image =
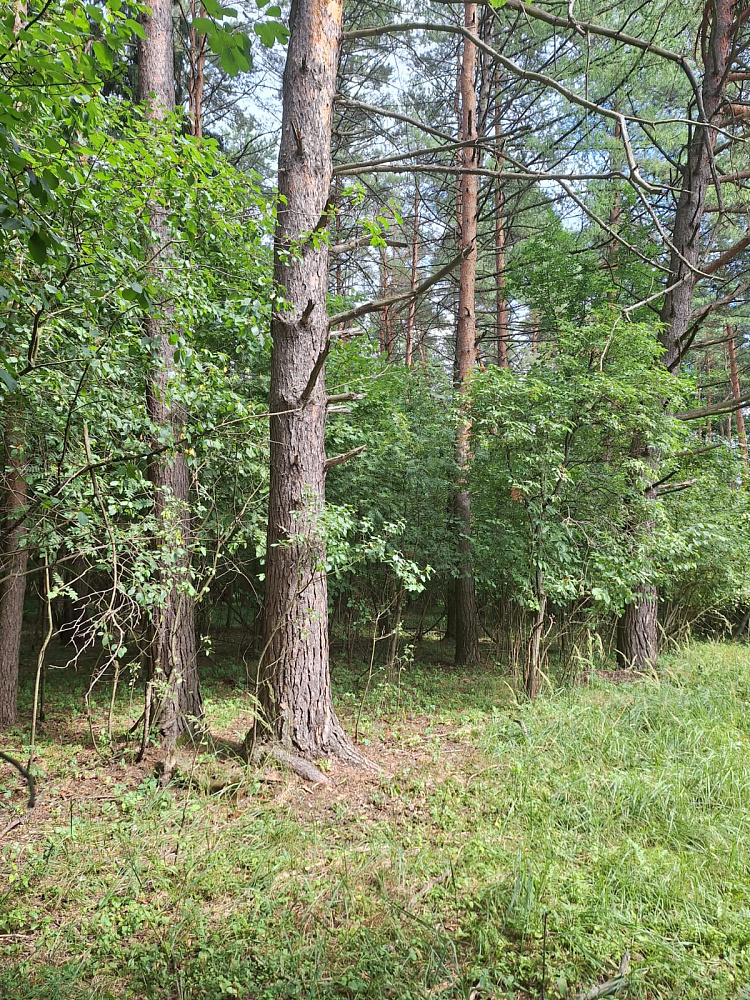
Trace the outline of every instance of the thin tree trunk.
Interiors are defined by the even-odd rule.
[[[461,247],[466,252],[460,267],[456,355],[457,359],[457,387],[462,409],[458,423],[456,453],[459,477],[454,506],[457,527],[459,554],[459,575],[456,580],[456,642],[455,661],[457,665],[471,665],[479,662],[478,623],[471,552],[471,501],[467,480],[470,463],[470,438],[471,424],[466,397],[476,364],[475,288],[477,252],[478,177],[475,173],[462,174],[460,211],[461,227]],[[464,141],[477,139],[477,103],[475,85],[476,46],[469,40],[464,38],[461,79],[461,136]],[[465,27],[476,33],[477,3],[467,3],[464,8]],[[478,156],[476,144],[462,149],[462,163],[464,167],[475,166]]]
[[[17,696],[24,601],[26,589],[27,550],[25,546],[25,525],[21,525],[9,531],[2,528],[0,555],[0,728],[12,725],[17,721]],[[9,397],[5,403],[3,501],[2,516],[12,525],[17,521],[21,510],[26,505],[27,487],[21,457],[23,438],[21,434],[22,403],[19,398]],[[14,6],[14,35],[19,35],[27,16],[27,5],[25,0],[18,0]]]
[[[395,605],[393,613],[390,617],[390,635],[386,660],[386,672],[389,682],[395,681],[395,663],[399,647],[399,636],[402,614],[404,591],[403,585],[400,581],[397,586],[397,592],[395,598]]]
[[[496,311],[496,363],[502,367],[509,367],[508,343],[509,323],[509,311],[506,293],[505,258],[506,234],[504,180],[500,175],[495,179],[494,194],[495,231]],[[495,87],[496,93],[495,122],[494,122],[496,167],[499,172],[503,170],[503,144],[502,129],[497,99],[497,90],[499,83],[499,68],[496,67]]]
[[[0,727],[12,726],[17,720],[17,696],[26,576],[28,550],[25,545],[25,527],[21,525],[4,533],[2,555],[0,559]],[[7,404],[4,449],[5,454],[4,513],[9,523],[14,524],[26,503],[27,489],[21,454],[22,438],[20,434],[17,407]]]
[[[149,682],[155,685],[159,707],[156,716],[162,741],[170,749],[184,731],[192,732],[203,713],[198,674],[193,598],[191,592],[191,546],[190,476],[184,453],[178,452],[153,457],[148,470],[153,489],[155,512],[163,534],[157,543],[163,599],[151,615],[147,661]],[[151,15],[142,18],[146,36],[138,42],[138,100],[148,105],[150,117],[160,122],[175,109],[172,13],[172,0],[150,0]],[[145,322],[145,332],[152,345],[152,368],[146,392],[147,411],[154,428],[154,445],[159,432],[167,427],[177,438],[186,419],[183,407],[174,400],[177,377],[174,346],[169,342],[173,327],[173,312],[167,300],[154,305]],[[151,275],[157,286],[164,271],[164,262],[169,253],[169,233],[166,208],[156,198],[150,202],[151,235],[145,256],[152,261]]]
[[[656,666],[658,655],[658,595],[656,587],[649,583],[644,583],[637,590],[632,601],[626,606],[617,623],[616,648],[618,665],[623,669],[648,670]],[[631,456],[646,458],[651,466],[653,478],[657,478],[656,473],[659,457],[637,437],[631,447]],[[633,535],[639,534],[647,538],[653,534],[654,522],[647,521],[638,525],[629,525],[629,532]],[[651,489],[645,493],[647,500],[653,500],[656,494]]]
[[[413,293],[417,286],[418,280],[419,238],[419,188],[415,179],[414,204],[414,215],[411,264],[411,289]],[[407,367],[411,367],[413,363],[413,352],[416,314],[416,296],[413,296],[409,303],[407,322],[405,356],[405,363]]]
[[[737,365],[735,337],[733,327],[728,324],[727,329],[728,340],[727,342],[730,368],[730,377],[733,396],[738,401],[741,397],[741,388]],[[750,472],[748,460],[748,448],[746,431],[743,411],[740,407],[735,413],[738,440],[743,462],[744,476],[746,480]]]
[[[394,352],[393,331],[391,309],[389,305],[382,310],[380,324],[380,353],[385,353],[389,362],[393,362]],[[381,246],[380,251],[381,273],[381,297],[386,299],[390,290],[387,255],[385,246]]]
[[[527,656],[527,661],[524,682],[525,691],[530,700],[535,700],[540,690],[542,674],[541,665],[541,646],[546,614],[547,598],[544,586],[544,575],[540,564],[536,566],[534,587],[538,605],[534,618],[533,628]]]
[[[199,35],[191,24],[189,31],[190,46],[189,55],[190,68],[188,93],[189,101],[189,116],[192,135],[199,137],[203,136],[203,109],[202,105],[204,88],[207,35]],[[191,0],[191,14],[193,20],[197,15],[204,18],[206,13],[203,3],[196,5],[196,0]]]
[[[325,541],[321,519],[325,502],[326,458],[324,444],[326,401],[324,363],[330,342],[326,306],[329,254],[326,242],[304,239],[327,224],[332,173],[331,128],[342,25],[342,0],[292,0],[290,32],[283,83],[283,107],[278,176],[280,200],[275,238],[275,283],[283,289],[288,311],[273,313],[270,403],[270,484],[264,616],[264,647],[260,676],[260,699],[265,725],[284,746],[310,760],[329,754],[361,763],[364,758],[353,748],[334,712],[330,686],[327,582],[325,572]]]
[[[445,613],[446,623],[443,641],[454,640],[456,633],[456,615],[455,611],[456,603],[455,599],[456,593],[455,581],[452,581],[446,589],[445,598]]]

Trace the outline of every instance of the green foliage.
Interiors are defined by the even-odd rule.
[[[632,441],[641,439],[665,456],[677,451],[685,441],[685,427],[664,416],[665,405],[678,406],[689,386],[665,371],[652,327],[625,322],[612,311],[593,317],[582,327],[563,326],[555,342],[544,347],[526,372],[492,368],[477,377],[473,391],[477,444],[473,475],[478,521],[477,549],[484,584],[536,608],[539,603],[537,569],[543,573],[545,593],[558,604],[588,596],[600,610],[621,607],[649,569],[650,552],[637,550],[628,525],[656,506],[643,492],[654,473],[646,461],[632,457]]]
[[[157,561],[165,556],[151,542],[166,527],[155,524],[147,461],[153,449],[184,448],[195,477],[195,517],[205,528],[195,534],[194,575],[182,585],[201,594],[221,567],[221,559],[254,544],[261,534],[267,470],[265,431],[268,320],[272,299],[268,239],[274,217],[253,179],[232,169],[214,141],[196,141],[165,121],[159,128],[126,103],[88,95],[85,125],[71,136],[68,118],[38,123],[47,140],[34,146],[32,166],[41,175],[53,159],[61,180],[44,218],[55,247],[47,256],[26,256],[22,230],[7,231],[5,253],[19,264],[4,271],[0,315],[0,362],[5,374],[0,392],[12,393],[12,405],[23,414],[25,474],[33,501],[28,520],[28,547],[63,562],[57,592],[75,598],[83,569],[111,580],[89,596],[87,634],[123,651],[129,632],[140,632],[143,613],[162,598]],[[170,390],[191,415],[177,443],[170,429],[150,423],[143,405],[146,382],[153,365],[152,346],[142,330],[145,309],[157,313],[162,300],[170,301],[179,376]],[[157,195],[167,207],[173,247],[169,270],[155,277],[144,256],[150,222],[148,209]]]

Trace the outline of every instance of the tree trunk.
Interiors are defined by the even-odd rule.
[[[728,349],[732,392],[735,400],[739,400],[741,396],[741,388],[737,365],[735,340],[733,327],[728,324],[727,329],[728,339],[727,343]],[[735,411],[738,441],[742,457],[744,476],[747,481],[750,472],[748,458],[748,445],[743,410],[740,408]]]
[[[509,322],[509,312],[506,294],[505,260],[506,226],[504,215],[505,201],[503,178],[499,175],[495,180],[494,194],[495,230],[495,265],[496,277],[495,281],[496,299],[496,363],[502,367],[509,367],[508,344]],[[494,124],[496,169],[501,172],[503,168],[503,143],[501,122],[499,113],[497,91],[499,83],[499,69],[496,65],[495,89],[496,95],[495,120]]]
[[[17,696],[24,601],[26,586],[27,549],[25,545],[25,527],[21,525],[4,532],[2,555],[0,559],[0,727],[12,726],[17,720]],[[18,433],[17,413],[12,405],[7,406],[4,449],[5,453],[4,515],[11,525],[15,522],[26,503],[27,489],[19,447],[22,443]]]
[[[392,363],[394,356],[394,340],[391,310],[389,305],[382,310],[380,324],[380,352],[386,354],[388,361]],[[387,253],[385,246],[381,246],[380,251],[381,275],[381,297],[386,298],[390,292]]]
[[[472,665],[479,662],[479,631],[471,553],[471,502],[467,479],[470,462],[470,438],[471,424],[465,399],[476,363],[475,289],[477,250],[478,176],[474,172],[461,175],[460,221],[461,245],[466,254],[460,265],[456,355],[457,359],[457,387],[462,407],[458,422],[456,456],[459,473],[454,508],[459,539],[459,575],[456,580],[456,665]],[[475,83],[476,46],[469,40],[464,38],[461,74],[461,141],[477,140],[477,105]],[[476,33],[477,3],[466,3],[464,8],[466,28]],[[477,166],[478,148],[475,144],[462,149],[461,160],[464,167]]]
[[[199,35],[191,24],[189,30],[189,61],[190,65],[189,82],[189,113],[191,134],[200,138],[203,134],[203,96],[205,77],[205,63],[206,57],[207,35]],[[191,20],[198,16],[205,18],[206,12],[203,3],[197,5],[195,0],[191,0]]]
[[[718,133],[717,129],[696,125],[690,145],[675,217],[672,239],[674,249],[671,256],[668,283],[670,289],[665,296],[660,317],[663,323],[662,342],[666,350],[663,363],[672,371],[678,371],[685,337],[689,326],[693,295],[698,278],[696,271],[699,265],[701,224],[707,191],[712,182],[711,164]],[[736,28],[735,13],[740,8],[736,0],[717,0],[706,6],[706,25],[710,24],[710,31],[704,47],[704,74],[702,84],[702,101],[707,122],[715,126],[722,126],[727,77],[733,52],[733,40]]]
[[[626,607],[618,622],[617,637],[617,664],[623,669],[648,670],[656,665],[658,654],[658,602],[656,586],[646,584],[641,587],[639,597]]]
[[[157,543],[161,583],[164,593],[160,608],[153,609],[149,629],[147,663],[149,681],[156,686],[157,720],[163,743],[170,748],[184,731],[192,731],[203,713],[198,674],[193,599],[191,591],[190,545],[192,533],[190,503],[190,476],[184,453],[179,452],[156,456],[150,461],[149,474],[153,489],[155,510],[162,531]],[[149,114],[156,122],[175,111],[172,12],[172,0],[150,0],[151,16],[143,15],[145,37],[138,42],[138,99],[149,106]],[[185,421],[184,408],[173,399],[177,377],[174,346],[170,342],[173,324],[172,311],[167,300],[153,305],[144,327],[152,346],[152,368],[146,392],[147,411],[154,428],[154,447],[160,430],[168,427],[177,438]],[[145,257],[152,261],[151,276],[157,286],[164,271],[164,261],[169,252],[169,233],[166,209],[155,199],[149,206],[152,233]]]
[[[419,250],[419,189],[415,179],[414,206],[414,215],[411,264],[411,288],[412,294],[417,287]],[[405,363],[407,367],[411,367],[413,363],[413,356],[416,310],[416,298],[413,294],[408,309],[405,354]]]
[[[546,614],[547,598],[544,586],[544,577],[541,566],[537,566],[535,573],[535,591],[538,607],[534,616],[533,628],[527,656],[527,661],[524,682],[525,691],[530,700],[534,701],[540,691],[542,674],[541,665],[542,661],[541,650],[542,639]]]
[[[698,280],[696,272],[699,264],[701,224],[707,191],[712,181],[712,159],[718,133],[716,129],[696,124],[689,148],[674,222],[668,288],[660,315],[663,325],[660,337],[665,350],[664,363],[671,372],[678,373],[690,321],[693,294]],[[707,6],[703,24],[709,36],[701,38],[704,54],[704,75],[702,85],[702,101],[706,120],[709,124],[721,125],[725,90],[733,49],[737,0],[716,0]],[[643,608],[629,605],[617,630],[623,633],[619,647],[625,650],[623,662],[644,667],[655,661],[658,644],[657,598],[651,587],[645,586],[642,593]],[[626,639],[623,630],[631,627],[635,633]]]
[[[328,754],[362,763],[334,713],[330,686],[327,582],[325,572],[325,540],[321,521],[325,500],[326,458],[324,444],[326,405],[324,362],[330,344],[326,306],[329,252],[326,242],[304,236],[325,227],[330,208],[329,193],[332,178],[331,127],[342,24],[342,0],[292,0],[290,34],[283,83],[283,109],[278,172],[280,201],[275,239],[275,284],[283,289],[288,311],[273,313],[270,403],[270,485],[264,613],[264,651],[260,668],[260,700],[264,716],[261,721],[284,746],[311,760]]]

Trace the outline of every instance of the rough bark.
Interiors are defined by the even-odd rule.
[[[479,628],[471,554],[471,501],[467,480],[470,461],[470,419],[463,406],[476,364],[475,288],[477,252],[478,176],[474,173],[461,174],[460,222],[461,248],[466,252],[460,266],[456,353],[457,389],[462,407],[457,430],[456,457],[459,473],[454,508],[458,534],[459,574],[456,580],[455,610],[456,638],[455,662],[458,666],[479,663]],[[464,141],[477,140],[477,103],[475,87],[476,46],[468,39],[464,39],[461,69],[461,136]],[[464,6],[465,25],[471,32],[476,32],[477,6],[474,2]],[[477,145],[465,146],[461,153],[462,165],[467,168],[475,165],[478,158]]]
[[[190,592],[190,548],[192,532],[190,504],[190,474],[183,452],[155,456],[150,463],[149,474],[153,489],[155,512],[162,531],[157,546],[164,597],[161,606],[152,610],[148,640],[147,667],[149,682],[155,685],[157,710],[154,716],[164,745],[170,748],[184,731],[192,732],[203,713],[198,673],[193,598]],[[175,110],[172,11],[172,0],[150,0],[151,14],[142,16],[146,36],[138,44],[138,99],[148,106],[148,114],[157,122]],[[174,400],[176,379],[175,348],[170,342],[173,315],[168,301],[155,303],[145,322],[145,332],[152,346],[152,366],[146,392],[147,413],[157,433],[167,427],[178,438],[186,417],[182,406]],[[156,287],[169,254],[169,233],[166,210],[156,197],[149,204],[151,234],[146,253]]]
[[[260,667],[261,723],[288,749],[310,760],[329,755],[362,763],[362,759],[344,732],[334,712],[330,687],[327,584],[325,573],[325,541],[320,521],[325,501],[325,457],[324,436],[326,409],[324,362],[329,343],[326,303],[329,252],[326,242],[310,239],[310,234],[327,224],[332,173],[331,126],[342,24],[342,0],[292,0],[290,31],[283,85],[283,110],[278,172],[280,201],[275,239],[275,283],[284,289],[288,311],[273,314],[270,404],[270,485],[264,616],[264,650]]]
[[[3,547],[0,559],[0,727],[12,726],[17,720],[17,692],[28,552],[25,546],[25,528],[21,525],[3,533]],[[26,503],[27,489],[20,450],[21,440],[18,429],[18,416],[16,408],[9,405],[7,409],[4,448],[5,453],[4,514],[10,524],[18,520],[19,513]]]
[[[618,622],[617,637],[617,664],[623,669],[648,670],[656,665],[658,654],[658,602],[656,586],[646,584],[641,587],[637,599],[628,605]]]
[[[677,285],[666,293],[660,317],[664,325],[662,340],[665,351],[664,362],[671,371],[679,368],[683,340],[689,327],[693,294],[698,280],[695,269],[699,268],[701,223],[708,189],[713,180],[712,160],[718,134],[717,129],[698,124],[694,130],[683,175],[672,235],[673,251],[671,256],[668,286]],[[706,7],[706,17],[710,22],[708,37],[704,44],[704,74],[702,84],[702,101],[707,124],[718,126],[724,123],[725,91],[733,48],[733,39],[736,27],[737,0],[717,0]]]

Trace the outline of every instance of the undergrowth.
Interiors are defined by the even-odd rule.
[[[365,745],[385,769],[378,779],[357,779],[312,792],[287,777],[271,782],[207,747],[185,757],[181,782],[162,790],[149,775],[134,786],[127,766],[101,768],[86,745],[82,727],[62,745],[50,736],[40,747],[41,792],[48,797],[47,822],[35,820],[3,843],[0,889],[0,996],[13,1000],[120,998],[250,998],[324,1000],[335,997],[394,998],[510,998],[573,996],[614,974],[626,949],[630,952],[629,996],[648,1000],[742,997],[750,978],[750,846],[746,833],[750,803],[750,651],[738,645],[704,644],[665,660],[658,677],[617,684],[597,676],[581,686],[545,695],[534,705],[518,702],[498,670],[472,676],[413,663],[391,684],[373,677],[359,724]],[[206,693],[212,730],[225,732],[248,701],[221,662]],[[367,682],[360,669],[337,670],[338,702],[350,726]],[[54,780],[97,770],[97,795],[54,797]],[[51,713],[71,712],[63,677],[50,679]]]

